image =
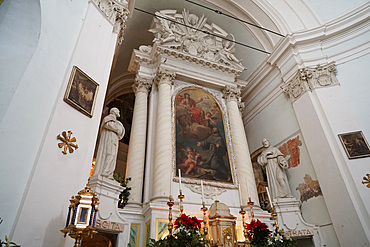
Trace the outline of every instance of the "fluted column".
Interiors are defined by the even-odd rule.
[[[171,173],[172,165],[172,155],[171,122],[171,88],[175,74],[174,72],[168,70],[160,69],[157,73],[157,77],[156,81],[158,88],[158,104],[157,109],[156,132],[155,151],[154,149],[153,189],[152,200],[160,199],[167,199],[170,194]]]
[[[145,148],[146,143],[147,111],[147,102],[148,92],[152,84],[152,79],[148,78],[144,78],[137,76],[134,84],[133,89],[135,93],[135,100],[131,130],[128,154],[127,164],[126,177],[131,177],[131,180],[128,185],[131,189],[131,193],[129,197],[128,205],[140,205],[142,201],[142,190],[144,174]]]
[[[241,115],[239,109],[240,87],[232,87],[226,86],[223,91],[228,111],[231,132],[232,142],[235,158],[237,173],[239,181],[242,198],[242,205],[247,205],[248,197],[250,196],[255,205],[259,204],[257,192],[251,159],[243,123]]]

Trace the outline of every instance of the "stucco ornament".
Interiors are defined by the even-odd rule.
[[[156,13],[157,17],[155,18],[151,28],[149,31],[153,33],[155,37],[153,41],[163,47],[171,48],[180,52],[210,61],[222,64],[239,69],[244,70],[245,68],[241,63],[242,60],[236,58],[234,54],[235,50],[235,39],[233,35],[228,33],[215,24],[214,23],[210,24],[207,23],[207,18],[203,15],[199,17],[184,9],[181,14],[174,10],[162,10]]]
[[[288,167],[288,163],[281,152],[280,152],[278,148],[270,146],[270,143],[265,137],[262,142],[263,146],[266,148],[257,159],[258,164],[264,167],[266,171],[268,183],[268,187],[273,199],[278,198],[282,198],[293,197],[290,190],[287,177],[285,171]]]
[[[101,132],[95,167],[93,175],[100,175],[108,178],[113,179],[113,173],[115,169],[117,157],[119,141],[122,139],[125,133],[125,130],[121,122],[117,121],[117,117],[121,117],[118,109],[114,107],[110,110],[110,114],[105,117],[102,122],[101,127]]]
[[[63,130],[62,135],[58,134],[57,139],[63,142],[57,144],[59,148],[65,147],[64,148],[62,152],[63,154],[67,154],[67,150],[70,152],[68,153],[73,153],[74,151],[74,149],[78,149],[78,145],[75,143],[73,142],[76,142],[76,138],[75,137],[71,137],[72,133],[72,131],[68,131],[68,136],[65,130],[64,132]]]
[[[114,25],[113,30],[114,33],[118,33],[117,42],[117,47],[121,44],[123,40],[124,30],[126,26],[126,22],[129,14],[128,5],[127,1],[123,0],[92,0],[94,3],[101,11],[113,25]]]

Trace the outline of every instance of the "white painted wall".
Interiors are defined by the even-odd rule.
[[[20,0],[9,1],[3,1],[0,10],[0,82],[0,122],[3,117],[8,107],[29,62],[38,44],[41,25],[41,9],[39,0],[22,1]]]
[[[0,184],[0,188],[8,188],[2,190],[2,199],[0,203],[0,216],[5,220],[0,226],[0,235],[9,234],[15,218],[32,169],[39,154],[40,146],[43,142],[45,129],[48,123],[56,98],[67,75],[66,69],[80,31],[86,11],[87,5],[86,1],[78,1],[62,3],[58,1],[27,2],[21,1],[4,1],[0,7],[1,15],[1,44],[1,95],[6,92],[7,96],[0,99],[2,105],[1,109],[2,119],[0,125],[0,134],[1,138],[0,147],[1,165],[0,163],[2,177]],[[6,87],[3,92],[3,85],[10,83],[12,87]],[[30,46],[24,41],[31,37]],[[24,34],[26,38],[19,39]],[[19,47],[18,42],[24,43]],[[38,38],[34,37],[37,32]],[[34,27],[30,28],[28,24]]]
[[[307,3],[319,17],[324,23],[325,23],[338,17],[339,16],[344,14],[369,1],[365,0],[353,0],[349,1],[343,0],[324,0],[326,1],[318,0],[305,0]]]
[[[1,212],[8,212],[3,218],[5,223],[2,234],[8,234],[13,224],[11,236],[14,241],[23,246],[60,246],[69,245],[70,240],[66,241],[60,231],[64,226],[70,197],[83,188],[87,182],[95,145],[99,123],[116,42],[117,34],[112,33],[113,27],[94,5],[85,1],[72,2],[68,4],[50,0],[41,2],[42,27],[39,45],[15,94],[7,112],[1,124],[1,134],[10,141],[1,143],[2,157],[9,166],[2,168],[6,175],[6,179],[2,179],[1,188],[9,187],[9,194],[1,195],[6,199],[1,201]],[[89,118],[67,104],[63,99],[73,65],[76,65],[100,85],[98,93],[93,117]],[[77,139],[78,149],[72,154],[63,155],[57,145],[59,141],[55,137],[64,130],[71,130]],[[25,123],[29,124],[28,129],[24,128]]]

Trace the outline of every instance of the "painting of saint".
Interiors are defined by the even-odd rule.
[[[222,112],[219,105],[213,97],[202,89],[192,88],[180,91],[176,96],[175,100],[176,152],[176,171],[181,168],[181,175],[185,178],[193,178],[220,182],[233,183],[228,149],[226,141],[225,130]]]
[[[98,88],[99,85],[88,76],[82,71],[78,67],[74,66],[72,70],[71,76],[66,92],[64,99],[66,102],[70,104],[77,109],[90,117],[92,117],[94,105]]]

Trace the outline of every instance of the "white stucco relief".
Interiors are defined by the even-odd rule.
[[[208,66],[217,67],[223,70],[239,74],[246,69],[242,64],[240,59],[236,58],[234,54],[235,50],[235,40],[233,35],[226,32],[214,23],[208,24],[207,19],[204,15],[199,17],[184,9],[181,14],[174,10],[161,10],[155,14],[159,17],[155,17],[150,30],[154,35],[154,43],[161,47],[160,52],[169,53],[172,55]]]
[[[283,89],[283,92],[289,95],[292,101],[296,100],[298,98],[307,91],[311,91],[317,88],[335,85],[338,85],[339,83],[336,77],[337,70],[334,62],[324,65],[318,65],[314,68],[304,68],[300,69],[292,79],[280,87]]]
[[[127,1],[123,0],[92,0],[92,1],[100,10],[114,26],[113,31],[114,33],[118,33],[117,42],[117,47],[121,44],[123,40],[124,30],[126,26],[126,22],[129,14],[128,5]]]

